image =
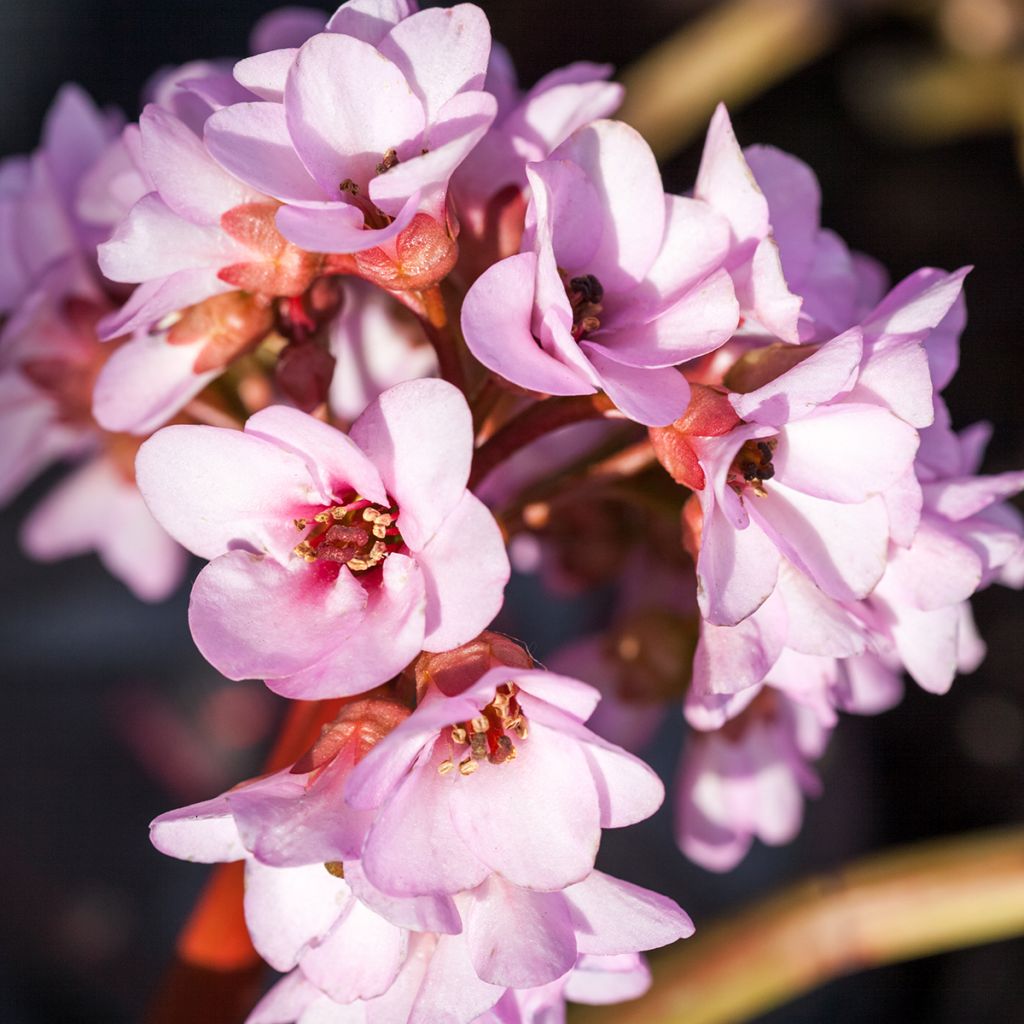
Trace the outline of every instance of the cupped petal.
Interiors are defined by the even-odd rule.
[[[403,964],[408,950],[408,933],[379,916],[358,900],[351,900],[341,917],[324,939],[305,951],[301,959],[302,972],[324,992],[340,1004],[380,996],[390,988]]]
[[[197,425],[172,425],[158,432],[141,446],[136,462],[137,484],[154,516],[179,543],[203,558],[212,559],[231,549],[246,546],[253,551],[268,551],[284,563],[301,537],[293,522],[295,515],[310,507],[330,504],[313,481],[302,458],[270,442],[243,432]]]
[[[464,936],[447,935],[439,938],[416,998],[408,1024],[437,1024],[442,1021],[457,1020],[487,1021],[486,1013],[507,991],[503,986],[489,984],[478,976],[471,959],[468,945]],[[452,1016],[452,1007],[458,1007],[456,1018]]]
[[[148,435],[166,423],[222,371],[216,370],[198,374],[194,370],[196,359],[209,339],[201,338],[193,343],[180,345],[167,343],[165,334],[138,333],[131,340],[117,349],[100,371],[93,393],[93,414],[100,426],[109,431]]]
[[[577,949],[568,903],[562,893],[538,893],[510,884],[498,875],[493,874],[471,894],[464,912],[465,936],[476,973],[483,980],[493,984],[516,988],[526,988],[546,984],[564,975],[575,964]]]
[[[962,602],[972,596],[981,583],[983,570],[982,559],[973,547],[942,521],[932,516],[924,516],[910,547],[893,550],[886,571],[886,593],[912,603],[916,608],[927,611]]]
[[[284,206],[276,213],[275,222],[282,235],[295,245],[312,252],[347,253],[362,252],[382,246],[396,239],[410,224],[417,211],[420,196],[415,192],[397,213],[393,221],[386,228],[372,229],[364,227],[364,215],[355,206],[342,202],[324,204],[314,207]]]
[[[849,658],[862,653],[866,647],[867,629],[845,607],[827,596],[806,577],[787,563],[783,563],[780,575],[779,591],[783,594],[787,616],[786,646],[804,654],[826,657]]]
[[[364,190],[387,151],[395,149],[400,159],[408,158],[425,127],[423,105],[411,90],[401,69],[374,47],[354,37],[327,33],[315,36],[302,46],[287,79],[284,104],[289,132],[301,160],[328,196],[341,197],[340,184],[348,180]]]
[[[246,862],[244,907],[247,927],[258,952],[274,969],[286,971],[296,966],[299,960],[328,930],[340,915],[355,902],[345,882],[331,875],[321,864],[287,868],[265,866],[252,858]]]
[[[602,1005],[619,1003],[638,998],[650,989],[651,975],[644,958],[635,954],[621,954],[613,956],[581,955],[574,969],[569,975],[563,990],[564,997],[570,1001],[590,1005]]]
[[[874,497],[860,503],[846,504],[818,498],[790,488],[773,479],[766,497],[747,503],[750,514],[791,562],[812,578],[825,593],[840,601],[858,600],[869,594],[881,577],[887,561],[889,527],[885,505],[881,497]]]
[[[467,642],[478,634],[492,621],[502,606],[504,589],[511,571],[501,531],[487,507],[471,493],[466,492],[423,550],[417,554],[417,560],[424,574],[427,595],[425,651],[445,651]]]
[[[578,743],[566,743],[559,732],[539,722],[531,722],[529,736],[517,745],[517,757],[500,765],[484,764],[473,776],[453,778],[450,805],[455,830],[481,861],[512,884],[542,891],[553,891],[584,878],[592,869],[600,838],[600,803],[590,767]],[[551,829],[550,822],[558,822],[558,829]]]
[[[757,389],[744,394],[734,393],[729,395],[729,400],[740,417],[746,421],[772,425],[781,425],[809,414],[822,404],[853,387],[861,360],[863,348],[861,330],[854,328],[828,342],[793,367]]]
[[[682,416],[689,402],[690,392],[689,385],[684,376],[674,367],[639,368],[624,364],[617,359],[614,349],[587,340],[580,346],[597,372],[602,388],[618,409],[630,419],[647,426],[666,426]]]
[[[467,781],[440,774],[437,767],[443,759],[430,745],[381,808],[366,840],[361,861],[362,869],[373,886],[386,894],[401,897],[456,893],[479,885],[491,870],[467,845],[453,826],[450,804],[454,786]]]
[[[109,340],[141,330],[150,330],[152,326],[169,314],[177,312],[208,298],[234,290],[233,286],[219,279],[214,268],[203,267],[174,273],[167,277],[144,282],[138,286],[121,309],[102,318],[98,325],[98,334],[101,340]]]
[[[466,400],[458,389],[441,380],[425,379],[401,383],[389,389],[370,405],[351,428],[350,436],[376,466],[387,490],[399,507],[398,526],[406,543],[415,552],[422,550],[462,499],[469,474],[473,445],[472,420]]]
[[[465,3],[448,9],[434,8],[420,11],[397,23],[379,43],[378,50],[401,70],[413,91],[423,104],[428,125],[435,121],[441,108],[458,93],[483,89],[491,43],[490,27],[484,12],[473,4]]]
[[[568,888],[565,893],[580,953],[601,954],[618,954],[658,948],[693,934],[694,927],[688,915],[672,900],[667,897],[595,870],[587,879]]]
[[[621,121],[600,120],[578,130],[552,154],[553,159],[571,159],[586,172],[601,201],[595,214],[601,218],[600,243],[586,268],[601,281],[606,292],[627,291],[643,280],[654,263],[661,246],[665,228],[665,203],[660,174],[653,153],[638,132]]]
[[[545,394],[562,395],[593,394],[595,389],[586,378],[541,348],[534,337],[531,327],[534,305],[537,258],[534,253],[522,253],[496,263],[480,276],[467,293],[462,308],[462,328],[468,347],[481,362],[500,376],[522,387]]]
[[[918,445],[917,430],[881,407],[845,402],[820,408],[811,415],[788,424],[781,435],[773,456],[775,479],[786,486],[817,497],[839,502],[861,502],[897,483],[912,465]]]
[[[672,306],[659,312],[646,323],[610,323],[592,338],[613,353],[616,361],[638,368],[654,368],[676,366],[716,349],[731,337],[737,326],[739,313],[731,278],[726,271],[720,269],[680,298]],[[628,307],[621,312],[622,317],[631,317],[634,311]]]
[[[298,52],[298,45],[257,52],[255,55],[244,59],[235,64],[233,72],[236,81],[260,99],[277,104],[283,103],[284,91],[288,74]]]
[[[298,47],[312,36],[325,30],[326,18],[322,9],[294,5],[290,5],[269,12],[258,19],[249,35],[249,51],[255,55],[285,47]]]
[[[741,308],[772,334],[782,340],[794,344],[799,342],[799,322],[802,300],[791,292],[786,281],[777,242],[770,235],[759,242],[749,263],[734,272],[734,281]]]
[[[203,655],[223,674],[233,679],[274,678],[297,673],[324,658],[339,643],[339,639],[358,627],[365,617],[366,594],[345,568],[333,583],[321,581],[311,566],[296,557],[285,567],[271,558],[236,549],[216,558],[196,577],[189,608],[189,622],[194,641]]]
[[[283,450],[293,453],[303,459],[311,477],[316,479],[323,493],[340,500],[346,497],[346,491],[353,489],[358,495],[382,506],[388,505],[388,497],[376,467],[350,437],[316,418],[286,406],[272,406],[256,413],[247,420],[245,426],[246,433],[269,441]]]
[[[154,819],[150,825],[150,840],[161,853],[180,859],[203,863],[231,862],[244,859],[247,854],[226,800],[226,794],[165,813]]]
[[[345,877],[355,896],[377,914],[399,927],[415,931],[455,935],[462,931],[461,917],[453,900],[448,895],[436,894],[414,897],[397,897],[389,895],[376,888],[367,878],[360,862],[352,860],[344,863]]]
[[[374,45],[378,44],[397,23],[413,14],[417,9],[416,0],[346,0],[327,22],[327,32],[348,35]]]
[[[206,146],[213,158],[227,171],[250,184],[261,192],[283,201],[309,201],[318,202],[337,197],[336,189],[327,193],[310,175],[294,150],[288,131],[284,107],[276,102],[237,103],[213,114],[206,123],[204,134]]]
[[[326,999],[314,985],[307,981],[300,970],[294,970],[275,983],[254,1008],[246,1019],[245,1024],[293,1024],[307,1019],[304,1015],[309,1008],[318,1002]]]
[[[264,680],[274,692],[293,699],[321,699],[360,693],[391,679],[410,663],[422,649],[426,603],[423,576],[413,559],[400,554],[393,554],[384,560],[380,582],[370,589],[364,613],[357,619],[346,619],[344,624],[335,623],[322,639],[334,647],[320,648],[319,660],[307,662],[308,666]]]
[[[147,171],[165,203],[178,215],[196,224],[218,224],[221,215],[232,207],[261,199],[261,195],[219,166],[211,157],[200,138],[173,114],[154,104],[149,104],[140,118],[142,152]]]
[[[540,247],[546,240],[550,243],[556,264],[569,272],[586,268],[594,256],[600,242],[601,223],[593,215],[600,202],[597,192],[583,168],[570,160],[544,160],[526,166],[526,177],[530,188],[531,200],[524,237],[524,247]],[[559,277],[555,288],[564,290],[564,285]]]

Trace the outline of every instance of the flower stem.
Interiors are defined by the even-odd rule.
[[[526,446],[553,431],[578,422],[617,414],[610,400],[602,394],[565,397],[550,397],[531,405],[504,425],[476,450],[468,487],[472,489],[485,479],[496,467]]]
[[[752,1019],[836,977],[859,970],[1024,934],[1024,828],[1020,827],[922,843],[873,856],[840,870],[802,882],[731,918],[698,931],[695,937],[652,959],[654,985],[645,997],[625,1005],[586,1009],[574,1015],[576,1024],[731,1024]]]
[[[426,333],[437,354],[441,376],[445,380],[457,387],[465,394],[467,390],[467,382],[458,345],[458,340],[452,328],[445,302],[440,286],[435,286],[419,294],[425,309],[421,319]]]

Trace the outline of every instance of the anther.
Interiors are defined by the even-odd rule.
[[[453,761],[450,759],[446,759],[438,765],[438,773],[443,776],[448,774],[455,768]]]
[[[343,862],[339,861],[329,861],[324,863],[324,866],[328,873],[335,877],[345,879]]]
[[[474,773],[479,767],[477,762],[468,758],[459,763],[459,771],[462,776],[468,776]]]

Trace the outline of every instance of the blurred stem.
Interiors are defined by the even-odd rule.
[[[443,294],[439,284],[419,294],[423,303],[425,314],[421,319],[426,333],[437,354],[441,377],[458,388],[465,394],[467,390],[467,383],[464,369],[459,351],[458,340],[452,328]]]
[[[472,489],[485,479],[496,467],[523,448],[549,433],[574,423],[617,414],[610,400],[604,394],[562,397],[547,397],[529,406],[505,424],[476,450],[468,486]]]
[[[727,0],[712,6],[707,13],[691,22],[624,70],[620,78],[626,87],[626,99],[619,116],[643,134],[659,159],[670,156],[705,128],[718,101],[733,105],[742,103],[826,52],[838,35],[840,5],[822,0]]]
[[[625,1005],[581,1009],[573,1018],[577,1024],[729,1024],[749,1020],[841,975],[873,967],[1024,934],[1024,827],[921,843],[874,856],[837,871],[805,881],[721,923],[699,929],[696,936],[653,960],[654,985],[645,997]]]

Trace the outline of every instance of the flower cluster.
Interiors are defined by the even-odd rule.
[[[663,783],[636,755],[668,707],[682,707],[688,728],[675,789],[676,835],[684,853],[715,871],[733,868],[757,837],[771,844],[792,839],[838,712],[877,713],[900,700],[903,672],[936,694],[984,656],[967,600],[988,583],[1024,584],[1024,524],[1007,500],[1024,487],[1024,471],[980,476],[987,426],[954,433],[941,394],[957,369],[965,271],[920,270],[890,290],[881,267],[820,226],[818,182],[802,162],[771,147],[739,148],[724,107],[714,113],[693,192],[668,195],[645,140],[612,116],[622,96],[605,67],[581,62],[548,75],[525,93],[477,6],[417,9],[414,0],[348,0],[331,18],[290,7],[260,21],[247,59],[190,63],[155,80],[138,123],[125,125],[69,86],[53,105],[38,153],[0,165],[0,383],[8,442],[0,463],[0,494],[7,498],[52,460],[74,459],[78,468],[26,521],[28,553],[51,560],[92,549],[143,598],[160,599],[182,578],[186,550],[207,562],[193,584],[188,623],[199,651],[228,678],[259,679],[284,698],[321,702],[325,725],[290,765],[153,821],[152,842],[168,855],[204,862],[245,862],[245,915],[255,949],[285,976],[250,1015],[250,1024],[311,1024],[315,1021],[526,1022],[563,1019],[565,1000],[613,1002],[638,996],[649,983],[642,952],[690,935],[692,923],[672,900],[595,870],[601,831],[645,820],[663,803]],[[619,603],[606,632],[565,645],[546,667],[498,631],[511,563],[563,591],[616,581]]]

